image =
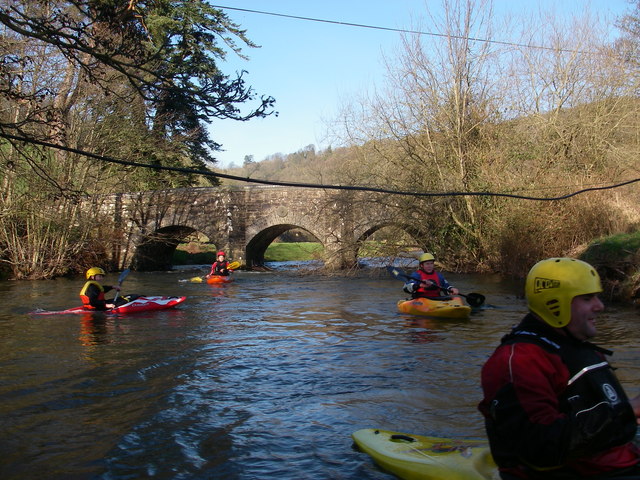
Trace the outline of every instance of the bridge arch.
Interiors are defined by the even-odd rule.
[[[246,237],[247,241],[245,253],[246,257],[246,265],[250,266],[261,265],[264,263],[264,255],[267,248],[274,240],[287,231],[292,229],[299,228],[305,230],[316,238],[324,247],[323,236],[322,232],[317,230],[318,222],[313,220],[307,211],[293,210],[282,204],[269,209],[251,225],[246,228]]]
[[[367,224],[363,224],[358,231],[354,232],[357,252],[359,255],[361,247],[365,241],[379,232],[386,229],[393,229],[399,232],[402,232],[403,236],[410,238],[413,244],[408,244],[409,247],[413,246],[424,249],[424,245],[419,241],[419,237],[416,236],[417,232],[414,227],[396,222],[385,221],[387,222]],[[389,245],[389,251],[392,252],[397,253],[397,245]]]
[[[172,225],[166,227],[162,227],[138,240],[130,266],[135,270],[147,271],[148,270],[170,270],[172,266],[172,260],[173,254],[181,240],[196,231],[193,228],[184,226]]]
[[[313,235],[313,233],[296,225],[286,224],[279,224],[268,227],[260,232],[251,239],[247,245],[246,250],[246,264],[253,266],[265,264],[265,253],[269,245],[282,234],[290,230],[297,229],[302,229]]]
[[[170,270],[173,266],[173,259],[176,247],[191,235],[197,232],[201,233],[207,237],[218,249],[222,248],[220,242],[206,233],[192,226],[178,225],[171,225],[162,227],[155,231],[138,239],[136,243],[135,253],[132,257],[129,267],[135,270],[144,271]]]

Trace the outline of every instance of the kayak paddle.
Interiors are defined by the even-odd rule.
[[[239,268],[241,265],[239,261],[234,261],[229,264],[227,268],[228,270],[233,271]],[[201,283],[204,281],[203,277],[192,277],[192,278],[188,280],[192,283]]]
[[[466,299],[468,304],[472,307],[476,308],[481,306],[485,301],[485,296],[481,294],[477,293],[473,293],[465,294],[458,293],[458,295]],[[405,281],[411,280],[411,277],[405,273],[399,268],[391,266],[388,266],[387,269],[390,274],[396,278]]]
[[[118,280],[118,287],[122,287],[121,286],[123,282],[130,272],[130,269],[126,269],[119,275]],[[114,306],[119,294],[119,293],[117,290],[113,300]]]

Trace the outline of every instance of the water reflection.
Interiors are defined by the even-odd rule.
[[[96,345],[109,342],[107,335],[108,331],[107,326],[107,319],[106,315],[98,313],[87,313],[80,315],[80,332],[79,339],[82,345],[87,346]]]

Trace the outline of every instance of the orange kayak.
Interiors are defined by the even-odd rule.
[[[210,284],[230,283],[233,279],[230,275],[225,276],[221,275],[213,275],[207,278],[207,283]]]
[[[414,315],[428,316],[432,317],[460,319],[470,317],[471,307],[464,304],[462,297],[457,296],[453,296],[446,300],[436,300],[428,298],[419,298],[407,300],[402,300],[398,301],[397,306],[399,312]]]

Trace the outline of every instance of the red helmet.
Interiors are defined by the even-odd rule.
[[[217,254],[217,256],[226,256],[224,251],[218,251]]]

